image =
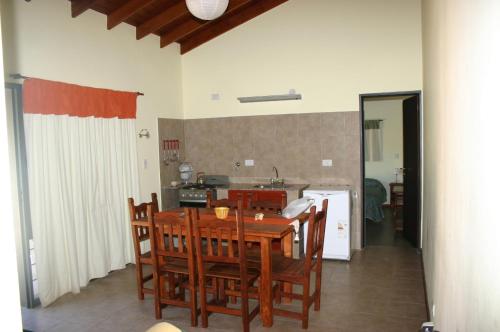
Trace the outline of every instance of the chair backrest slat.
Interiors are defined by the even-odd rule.
[[[228,244],[228,256],[230,257],[234,257],[234,247],[232,243],[232,241],[229,246]],[[231,239],[233,238],[233,231],[232,229],[228,229],[228,238]]]

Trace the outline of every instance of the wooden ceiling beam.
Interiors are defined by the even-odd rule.
[[[73,18],[76,18],[90,8],[96,1],[97,0],[72,0],[71,5],[71,14]]]
[[[196,19],[192,14],[187,20],[173,27],[173,28],[161,35],[160,44],[162,48],[172,43],[177,41],[186,36],[204,27],[209,25],[213,22],[217,22],[224,19],[227,15],[232,13],[239,9],[245,5],[251,2],[257,2],[254,0],[231,0],[225,13],[219,18],[213,21],[204,21]]]
[[[165,10],[147,21],[138,26],[136,32],[136,39],[141,39],[149,34],[159,30],[175,20],[180,18],[184,16],[190,15],[184,0],[179,2]]]
[[[115,10],[107,16],[107,28],[108,30],[113,28],[124,21],[131,16],[136,12],[154,1],[152,0],[129,0],[121,6]]]
[[[234,13],[220,20],[213,21],[203,27],[185,39],[181,41],[181,54],[184,54],[210,40],[264,13],[286,2],[288,0],[260,0],[262,1],[257,1],[251,6],[249,6],[240,11]]]
[[[161,35],[160,42],[160,47],[162,48],[174,42],[196,30],[202,27],[206,22],[198,20],[192,17],[180,24],[174,27],[165,33]]]

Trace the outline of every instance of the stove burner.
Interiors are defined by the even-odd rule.
[[[203,184],[189,184],[191,185],[187,185],[183,187],[182,188],[182,189],[195,190],[201,190],[214,189],[215,187],[215,185]]]

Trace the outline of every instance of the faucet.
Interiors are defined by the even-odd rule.
[[[284,185],[284,179],[280,179],[279,176],[278,170],[276,166],[273,166],[273,170],[275,173],[276,177],[270,179],[271,185],[274,186],[276,184],[280,185]]]
[[[275,165],[274,167],[273,165],[273,171],[275,171],[276,177],[274,178],[278,179],[279,177],[278,170]]]

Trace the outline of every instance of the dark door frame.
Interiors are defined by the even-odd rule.
[[[365,116],[364,103],[366,99],[377,97],[385,97],[410,96],[417,96],[419,101],[420,113],[420,155],[421,157],[419,163],[419,200],[418,204],[419,216],[419,235],[418,233],[419,240],[418,249],[421,249],[422,221],[422,192],[423,148],[422,144],[423,138],[423,123],[422,92],[418,89],[413,91],[386,92],[382,93],[368,93],[359,95],[360,111],[360,138],[361,182],[361,192],[359,198],[361,208],[362,236],[362,248],[366,247],[366,226],[365,221],[364,198],[365,159],[364,152],[365,151],[364,140],[364,120]]]

